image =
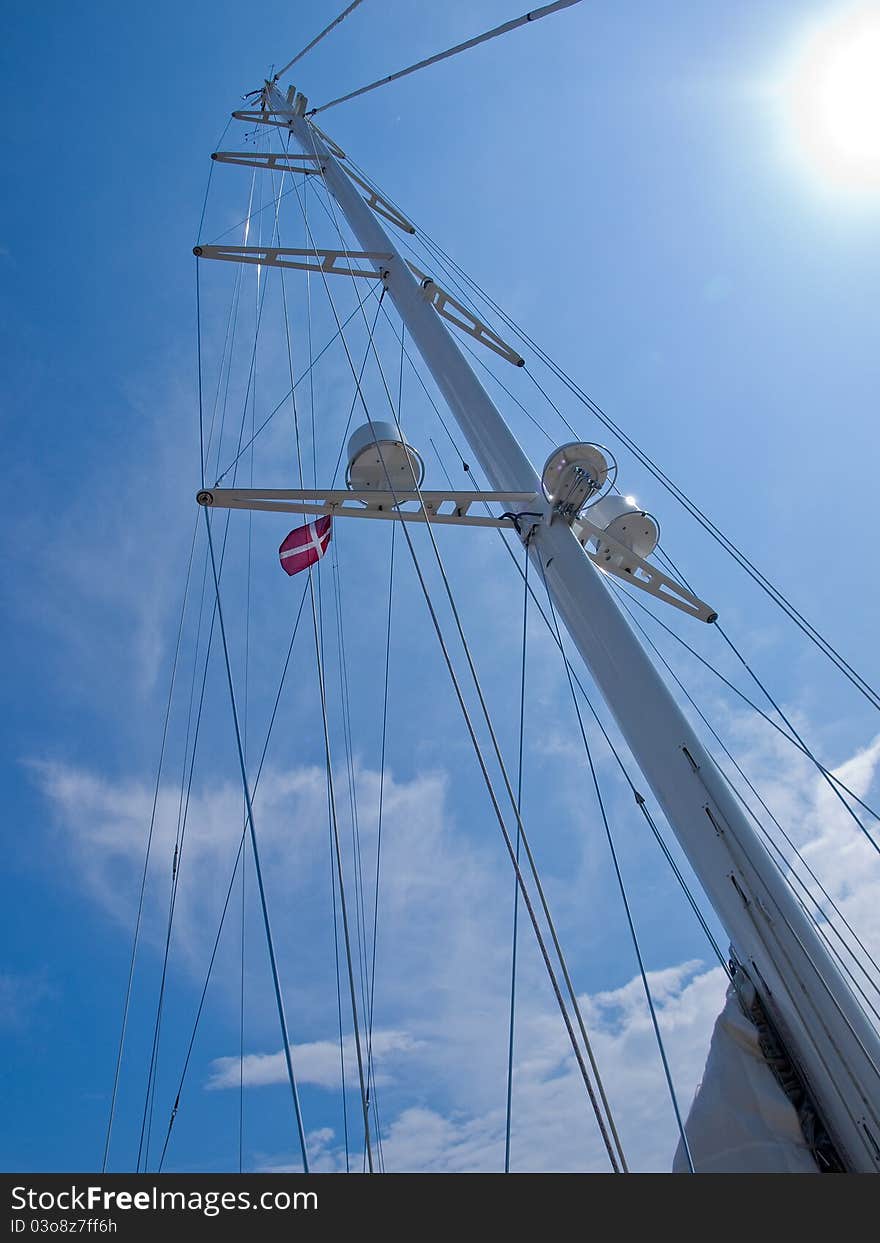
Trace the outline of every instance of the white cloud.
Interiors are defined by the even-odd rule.
[[[283,1051],[270,1054],[248,1054],[244,1058],[226,1057],[214,1059],[206,1086],[210,1090],[229,1088],[239,1089],[241,1081],[248,1088],[288,1082],[287,1069]],[[291,1058],[298,1083],[333,1089],[339,1089],[341,1070],[339,1042],[325,1040],[291,1046]],[[380,1086],[390,1082],[391,1063],[419,1048],[419,1042],[403,1031],[383,1030],[373,1032],[371,1045],[375,1084]],[[346,1087],[356,1086],[356,1050],[353,1036],[349,1035],[344,1041],[343,1050],[346,1066]]]
[[[375,1040],[386,1168],[404,1170],[498,1170],[503,1156],[507,989],[509,980],[510,877],[497,840],[463,833],[449,807],[447,781],[435,772],[401,782],[387,773]],[[519,982],[513,1130],[513,1168],[525,1170],[604,1169],[608,1163],[528,926],[524,924]],[[639,977],[581,996],[584,1015],[629,1160],[634,1169],[668,1170],[678,1136]],[[54,808],[82,884],[114,918],[128,922],[152,794],[137,783],[113,783],[64,766],[43,763],[35,769]],[[862,935],[880,944],[872,898],[878,878],[876,856],[836,800],[828,800],[809,765],[790,760],[783,771],[755,732],[744,733],[760,786]],[[316,768],[266,773],[258,799],[257,820],[269,871],[284,878],[286,901],[278,935],[283,962],[299,919],[319,901],[314,886],[327,864],[323,774]],[[682,1111],[686,1113],[703,1068],[712,1026],[723,1002],[725,975],[691,958],[648,974]],[[240,792],[230,784],[195,793],[186,863],[200,883],[181,890],[180,939],[190,963],[201,960],[241,824]],[[298,1020],[307,1013],[309,1031],[292,1030],[297,1071],[303,1083],[338,1092],[339,1054],[333,1014],[325,1004],[327,963],[314,961],[323,983],[297,984],[311,1004],[296,1006]],[[595,881],[580,868],[571,877],[553,877],[553,906],[562,910],[562,942],[570,946],[575,924],[568,916]],[[264,1039],[262,1051],[245,1055],[245,1082],[254,1087],[285,1081],[283,1055]],[[879,739],[840,768],[842,780],[867,793],[880,759]],[[378,775],[363,768],[358,774],[364,850],[372,849]],[[315,1169],[345,1168],[339,1141],[325,1126],[315,1131]],[[166,868],[177,811],[177,793],[161,790],[158,835]],[[215,1057],[205,1085],[214,1090],[238,1085],[239,1058]],[[263,1155],[260,1168],[285,1168],[284,1153]],[[162,905],[154,900],[150,915],[154,936],[161,931]],[[346,1060],[351,1073],[355,1064],[349,1036]]]
[[[516,1061],[512,1138],[512,1169],[522,1172],[570,1172],[610,1168],[561,1024],[553,1012],[531,1010],[518,1027],[520,1054]],[[644,1007],[639,978],[620,989],[580,998],[631,1169],[668,1170],[677,1137],[649,1020]],[[482,1112],[415,1105],[403,1106],[382,1131],[382,1147],[387,1171],[458,1172],[498,1172],[503,1160],[505,1123],[503,1073],[496,1076],[495,1106]],[[721,969],[706,970],[692,962],[649,977],[683,1106],[687,1106],[699,1079],[711,1030],[722,1004],[726,979]],[[325,1132],[310,1159],[315,1169],[344,1169],[344,1154]],[[263,1171],[299,1168],[296,1160],[266,1156],[260,1166]],[[432,1064],[426,1059],[419,1071],[426,1074]],[[433,1046],[426,1044],[421,1051],[430,1055]]]
[[[113,782],[68,765],[54,762],[34,762],[31,766],[54,810],[68,867],[74,868],[77,880],[105,911],[125,927],[131,927],[151,812],[154,791],[138,781]],[[211,939],[243,826],[241,787],[224,781],[194,794],[190,801],[186,833],[179,861],[181,880],[175,919],[179,943],[191,956],[199,956]],[[323,843],[324,785],[321,771],[306,767],[287,774],[265,773],[259,790],[257,824],[265,866],[274,868],[280,856],[298,861],[288,880],[295,887],[302,884],[319,837]],[[181,792],[163,783],[158,796],[148,886],[147,933],[155,938],[163,936]],[[184,883],[184,875],[198,878],[199,883]]]
[[[842,921],[841,914],[875,958],[880,950],[880,908],[876,901],[880,877],[880,854],[809,760],[792,749],[779,737],[768,738],[765,731],[746,733],[740,721],[739,732],[749,749],[743,766],[757,776],[756,785],[796,846],[801,860],[794,860],[792,851],[777,828],[767,823],[768,832],[790,862],[789,873],[798,876],[797,892],[803,897],[808,892],[824,913],[823,922],[834,925],[828,936],[835,952],[841,955],[847,967],[852,969],[854,957],[868,967],[876,983],[877,972]],[[835,776],[860,797],[869,800],[880,762],[880,735],[833,770]],[[857,804],[855,812],[875,842],[880,842],[880,825]],[[829,900],[821,891],[819,881],[840,912],[833,913]],[[747,790],[742,790],[746,798],[768,822]],[[860,975],[859,984],[864,987],[866,980]],[[873,1004],[880,1006],[876,993]]]

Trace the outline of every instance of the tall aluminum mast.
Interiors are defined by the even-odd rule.
[[[695,734],[568,524],[544,521],[535,526],[528,548],[533,561],[542,568],[556,607],[730,939],[738,963],[749,978],[848,1170],[880,1172],[880,1036],[846,983],[816,929],[767,852],[716,765]],[[303,152],[319,159],[325,184],[365,252],[380,255],[385,288],[492,487],[501,491],[541,493],[539,477],[379,220],[317,128],[273,86],[266,84],[265,105],[282,120]]]

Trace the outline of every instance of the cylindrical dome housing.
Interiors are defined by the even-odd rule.
[[[601,490],[608,476],[609,464],[606,455],[598,446],[588,443],[575,442],[563,445],[552,453],[545,464],[542,474],[542,485],[548,501],[564,516],[572,518],[580,512],[589,499]]]
[[[657,545],[659,538],[659,527],[654,518],[634,504],[632,500],[617,494],[609,494],[590,507],[583,516],[625,549],[640,558],[647,558]],[[624,571],[632,572],[636,565],[635,559],[628,559],[620,549],[612,547],[600,537],[592,537],[597,555],[605,561]]]
[[[354,490],[397,491],[411,492],[421,485],[424,473],[424,465],[419,454],[401,438],[397,428],[391,423],[374,421],[360,427],[352,434],[348,443],[346,482],[348,487]]]

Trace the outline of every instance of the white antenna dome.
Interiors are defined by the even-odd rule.
[[[375,421],[359,427],[351,436],[348,444],[346,482],[348,487],[357,491],[371,490],[382,491],[412,491],[420,486],[424,475],[424,465],[419,453],[405,441],[394,424]]]
[[[638,558],[645,558],[655,549],[659,540],[659,526],[651,515],[639,508],[633,497],[625,497],[612,492],[588,508],[584,515],[592,524]],[[617,548],[612,548],[597,535],[592,540],[597,554],[602,560],[630,573],[636,568],[636,560],[629,561]]]

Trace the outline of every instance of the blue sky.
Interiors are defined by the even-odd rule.
[[[0,1154],[3,1169],[95,1168],[100,1163],[137,891],[198,485],[193,247],[213,148],[233,106],[333,16],[333,5],[268,3],[256,20],[230,4],[15,7],[2,53],[8,105],[7,163],[14,171],[0,220],[4,441],[6,448],[3,769],[7,814],[0,991],[6,1124]],[[584,5],[325,115],[325,129],[631,433],[869,679],[876,678],[876,583],[871,579],[876,465],[878,193],[848,188],[805,157],[785,84],[804,38],[849,14],[851,4]],[[411,570],[398,558],[388,744],[387,826],[376,1007],[378,1090],[391,1168],[500,1168],[511,878]],[[665,1167],[675,1140],[556,652],[535,618],[528,662],[534,701],[524,787],[526,816],[637,1166]],[[304,1065],[303,1106],[317,1164],[338,1168],[342,1137],[321,742],[308,623],[299,636],[257,807],[292,1038]],[[843,765],[864,793],[874,777],[876,717],[622,450],[620,483],[662,520],[664,545],[720,614],[829,765]],[[216,649],[210,664],[163,1023],[156,1128],[164,1127],[241,824],[241,797],[223,673]],[[602,770],[685,1105],[697,1083],[722,989],[709,952],[603,757]],[[875,864],[791,750],[749,718],[695,664],[673,659],[866,938],[876,935]],[[389,530],[352,522],[321,569],[339,786],[345,794],[333,582],[341,582],[362,830],[373,851]],[[110,1167],[132,1168],[137,1148],[162,946],[205,548],[199,529]],[[524,942],[515,1168],[602,1168],[534,948]],[[513,15],[503,0],[438,5],[369,0],[304,62],[296,83],[319,103]],[[240,908],[233,903],[170,1152],[168,1169],[238,1169]],[[507,756],[515,751],[521,589],[493,533],[447,531],[441,542]],[[250,870],[246,882],[246,1056],[246,1068],[244,1166],[281,1168],[296,1156],[289,1097],[277,1074],[278,1031]],[[301,587],[274,563],[285,519],[258,515],[252,523],[247,747],[258,754]],[[330,474],[352,399],[352,380],[338,346],[315,372],[318,474]],[[268,281],[253,403],[258,421],[288,388],[278,285]],[[243,694],[249,522],[234,514],[224,584],[239,691]],[[213,394],[235,268],[220,263],[202,274],[205,385]],[[568,433],[519,374],[489,364],[549,430],[545,439],[502,393],[498,400],[536,465]],[[457,483],[455,457],[411,370],[405,370],[403,422],[442,487],[432,437]],[[202,239],[230,230],[248,213],[249,172],[215,168]],[[294,486],[289,406],[256,442],[256,482]],[[253,271],[243,283],[229,397],[230,430],[241,417],[257,297]],[[305,283],[288,276],[296,359],[306,358]],[[731,673],[717,636],[674,618],[670,624]],[[562,409],[586,440],[609,438],[571,399]],[[314,285],[314,342],[332,336],[332,317]],[[286,244],[304,232],[290,197],[280,218]],[[380,343],[395,375],[399,355],[384,323]],[[312,190],[312,227],[331,227]],[[247,128],[233,125],[222,145],[239,148]],[[272,203],[269,183],[256,182],[257,203]],[[366,392],[382,408],[376,375]]]

